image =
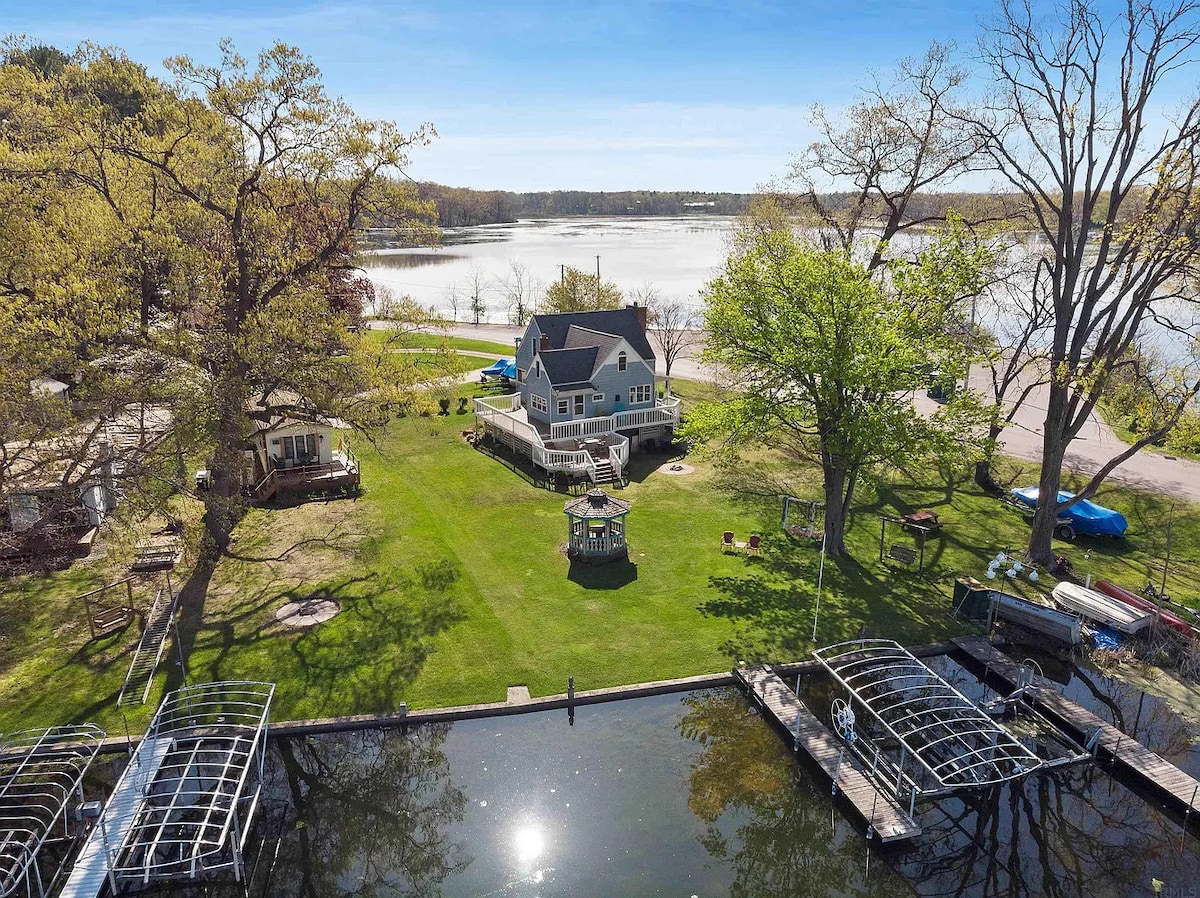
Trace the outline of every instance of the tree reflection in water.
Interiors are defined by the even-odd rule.
[[[683,700],[687,711],[679,723],[680,733],[704,747],[689,773],[689,809],[709,826],[701,842],[714,859],[733,868],[734,879],[729,893],[736,898],[845,895],[898,896],[910,891],[875,855],[868,876],[864,837],[845,822],[840,810],[834,815],[831,799],[793,761],[779,734],[768,726],[740,693],[728,690],[692,694]]]
[[[463,822],[465,795],[452,783],[450,767],[442,746],[451,726],[434,723],[405,731],[375,730],[322,736],[315,739],[283,739],[274,741],[268,769],[265,839],[249,894],[318,896],[437,895],[444,880],[470,863],[462,844],[450,840],[445,833]]]

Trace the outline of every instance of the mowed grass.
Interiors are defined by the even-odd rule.
[[[514,352],[513,344],[499,343],[485,340],[444,335],[433,333],[412,333],[401,338],[398,345],[408,348],[425,348],[434,349],[444,346],[449,349],[467,352],[493,353],[500,357],[511,358]],[[388,330],[371,328],[362,332],[366,338],[381,345],[392,335]]]
[[[699,457],[636,456],[630,485],[618,494],[632,503],[628,526],[632,563],[589,568],[567,562],[565,495],[537,487],[508,461],[472,448],[463,438],[470,414],[395,420],[373,450],[359,444],[365,491],[359,498],[251,510],[237,532],[232,555],[210,569],[177,572],[182,588],[180,634],[190,680],[261,679],[278,683],[275,719],[328,716],[501,700],[508,685],[527,685],[534,695],[563,692],[572,675],[578,690],[728,669],[739,660],[794,660],[810,652],[820,555],[814,545],[782,534],[777,482],[806,499],[819,496],[817,471],[797,461],[761,451],[725,468]],[[895,474],[861,489],[848,533],[853,558],[826,562],[816,640],[824,645],[866,631],[912,644],[938,640],[972,628],[949,614],[952,580],[961,573],[981,577],[992,554],[1024,544],[1028,524],[1020,513],[977,491],[966,474],[930,469]],[[0,610],[5,636],[0,662],[0,729],[94,719],[116,734],[126,725],[114,706],[138,628],[92,643],[70,598],[117,572],[118,552],[105,572],[94,565],[4,582]],[[1062,545],[1082,577],[1087,569],[1134,587],[1161,570],[1169,499],[1113,486],[1096,497],[1130,517],[1129,538]],[[938,510],[947,526],[928,546],[924,573],[879,561],[879,513],[899,514],[920,508]],[[1200,578],[1200,509],[1176,505],[1169,587],[1178,597],[1194,598]],[[342,610],[334,619],[307,630],[288,629],[274,620],[281,604],[316,596],[334,598]],[[126,714],[132,730],[144,724],[162,689],[178,685],[183,675],[173,640],[149,704]],[[742,541],[753,531],[764,536],[762,558],[721,553],[720,534],[728,528]],[[680,477],[655,470],[667,461],[684,461],[696,470]],[[1028,482],[1033,469],[1013,463],[1003,471],[1015,484]],[[889,525],[886,543],[914,545],[912,537]]]

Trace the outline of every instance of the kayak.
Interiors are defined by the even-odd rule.
[[[1140,610],[1156,613],[1160,621],[1167,626],[1191,638],[1200,637],[1200,629],[1194,627],[1173,613],[1160,608],[1152,601],[1105,580],[1098,580],[1095,584],[1096,589],[1108,596]]]

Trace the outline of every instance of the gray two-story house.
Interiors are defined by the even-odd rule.
[[[517,381],[530,423],[550,424],[611,415],[618,412],[655,407],[655,355],[646,336],[646,309],[637,305],[617,310],[537,315],[530,320],[516,355]]]

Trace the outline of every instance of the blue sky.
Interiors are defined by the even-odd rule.
[[[375,0],[328,0],[254,3],[127,0],[0,0],[2,27],[69,50],[82,40],[120,47],[158,73],[162,58],[180,53],[215,61],[217,41],[229,35],[245,56],[278,39],[300,46],[322,68],[328,87],[365,115],[393,119],[407,128],[431,120],[441,136],[414,156],[411,176],[460,186],[513,189],[698,189],[747,191],[786,172],[790,156],[813,138],[807,122],[811,103],[842,106],[875,68],[886,72],[901,56],[921,54],[933,38],[972,47],[978,23],[992,8],[991,0],[861,0],[794,3],[648,0],[639,3],[501,2],[386,3]]]

